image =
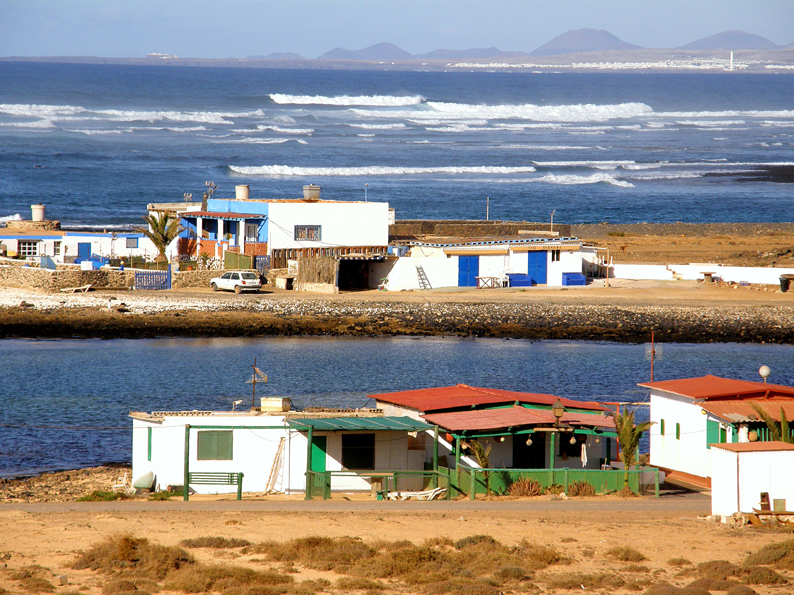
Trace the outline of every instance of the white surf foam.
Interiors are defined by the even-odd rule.
[[[364,129],[369,130],[399,130],[407,128],[404,123],[386,124],[373,124],[355,123],[351,123],[350,126],[352,127]]]
[[[507,145],[499,144],[499,148],[508,149],[544,150],[588,150],[592,147],[582,146],[560,145],[542,145],[520,144],[511,144]]]
[[[589,176],[571,175],[562,175],[548,174],[539,178],[535,178],[531,181],[550,183],[560,185],[581,185],[588,184],[605,183],[624,188],[633,188],[634,185],[626,181],[617,179],[609,174],[597,173]]]
[[[538,166],[547,167],[583,167],[601,169],[615,169],[619,166],[628,166],[635,165],[635,162],[630,160],[585,160],[579,161],[575,160],[559,161],[541,161],[533,160],[532,163]]]
[[[4,216],[0,216],[0,221],[6,222],[7,221],[18,221],[22,220],[22,216],[20,213],[16,213],[16,214]]]
[[[51,119],[44,119],[33,122],[26,122],[0,123],[0,126],[5,127],[25,128],[36,129],[43,129],[54,128],[55,126]]]
[[[258,125],[257,129],[261,131],[272,131],[277,133],[286,134],[294,134],[299,135],[312,134],[315,130],[311,128],[287,128],[279,126],[265,125]]]
[[[425,101],[424,97],[418,95],[410,96],[383,96],[379,95],[371,96],[319,96],[276,94],[271,94],[270,98],[277,104],[284,105],[292,104],[297,105],[318,105],[351,106],[396,107],[408,106],[421,104]]]
[[[430,174],[504,174],[531,173],[537,170],[532,166],[519,167],[484,166],[466,167],[384,167],[378,166],[337,168],[296,167],[272,165],[257,167],[229,166],[233,172],[246,175],[281,176],[316,176],[331,177],[370,176],[379,175],[386,176]]]
[[[90,136],[115,135],[118,135],[126,133],[130,133],[134,131],[134,128],[126,128],[124,129],[101,130],[93,129],[67,129],[68,132],[81,133]]]

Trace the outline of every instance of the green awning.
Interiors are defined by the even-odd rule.
[[[287,426],[299,430],[307,429],[311,427],[317,431],[411,431],[420,431],[432,429],[432,425],[409,417],[398,416],[394,417],[344,417],[297,419],[287,419]]]

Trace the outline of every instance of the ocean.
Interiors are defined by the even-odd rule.
[[[772,74],[407,72],[253,69],[0,62],[0,218],[30,217],[30,204],[45,203],[48,217],[74,228],[116,229],[139,225],[148,203],[182,201],[185,193],[200,201],[206,179],[218,183],[217,197],[231,197],[237,184],[250,184],[252,198],[299,198],[303,184],[320,184],[326,199],[387,201],[401,218],[485,218],[487,201],[492,219],[550,220],[566,223],[629,222],[737,222],[790,220],[791,186],[767,175],[772,170],[794,165],[794,76]]]
[[[193,410],[231,410],[235,400],[243,400],[242,407],[250,407],[253,388],[244,382],[251,377],[253,360],[269,376],[267,385],[257,385],[257,396],[290,396],[295,406],[358,407],[374,406],[366,395],[460,383],[502,389],[553,394],[579,400],[646,402],[649,392],[635,385],[650,379],[649,346],[596,342],[439,338],[349,338],[272,337],[229,339],[93,340],[0,340],[0,477],[26,475],[51,470],[70,469],[131,460],[132,411]],[[658,380],[711,374],[748,380],[760,380],[757,370],[764,363],[772,369],[771,382],[793,386],[794,376],[790,363],[794,355],[794,346],[733,344],[659,344],[654,379]],[[637,408],[637,420],[648,420],[648,407]]]

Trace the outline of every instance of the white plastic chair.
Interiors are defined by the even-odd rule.
[[[125,472],[124,475],[117,478],[115,483],[112,485],[112,489],[113,493],[117,493],[121,491],[128,494],[134,494],[135,490],[132,485],[127,483],[127,472]]]

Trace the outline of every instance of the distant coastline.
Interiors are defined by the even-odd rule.
[[[0,62],[25,62],[124,65],[160,67],[197,67],[324,70],[429,71],[489,71],[539,73],[568,72],[661,72],[734,74],[738,72],[780,74],[794,73],[794,50],[737,50],[733,52],[733,70],[731,70],[731,52],[727,50],[694,50],[638,49],[584,52],[553,56],[536,56],[445,59],[348,60],[247,58],[243,59],[214,59],[163,57],[118,58],[89,56],[0,57]]]

